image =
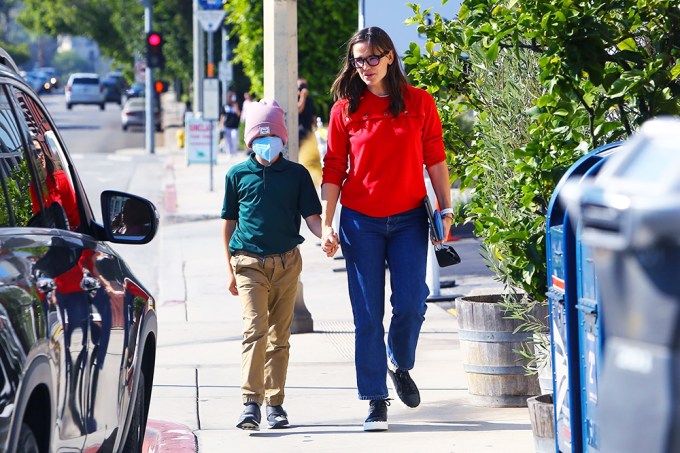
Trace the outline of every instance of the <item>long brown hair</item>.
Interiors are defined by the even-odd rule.
[[[392,51],[394,59],[392,64],[388,66],[387,73],[385,77],[387,92],[390,97],[390,103],[389,110],[395,117],[406,108],[403,96],[403,88],[408,82],[402,68],[393,42],[387,33],[379,27],[370,27],[357,31],[348,42],[346,56],[341,70],[332,85],[331,90],[335,100],[348,99],[348,113],[354,113],[358,108],[360,97],[366,85],[350,62],[353,57],[353,46],[358,43],[365,43],[379,54],[387,51]]]

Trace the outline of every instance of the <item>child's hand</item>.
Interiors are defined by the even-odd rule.
[[[236,282],[234,274],[232,272],[228,272],[228,289],[231,294],[235,296],[238,296],[238,291],[236,286]]]
[[[332,227],[326,227],[324,229],[321,246],[322,251],[326,253],[327,257],[331,257],[335,255],[339,247],[339,242],[337,233],[333,231]]]

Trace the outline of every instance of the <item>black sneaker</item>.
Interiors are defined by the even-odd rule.
[[[260,407],[256,402],[245,403],[245,408],[242,413],[236,426],[238,428],[245,430],[259,430],[261,415]]]
[[[417,407],[420,403],[420,396],[419,391],[415,383],[410,376],[408,371],[399,369],[393,370],[388,367],[388,373],[391,378],[398,396],[401,401],[407,406],[411,408]]]
[[[387,413],[387,406],[391,404],[388,399],[383,400],[371,400],[369,404],[369,413],[367,418],[364,423],[363,428],[364,431],[384,431],[388,430]]]
[[[289,424],[287,414],[281,405],[273,406],[267,405],[266,409],[268,424],[269,428],[274,429],[286,428]]]

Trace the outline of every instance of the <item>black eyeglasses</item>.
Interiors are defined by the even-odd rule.
[[[358,68],[363,68],[367,64],[370,66],[377,66],[380,62],[381,58],[389,54],[389,49],[378,55],[371,55],[367,57],[350,58],[350,62],[353,67]]]

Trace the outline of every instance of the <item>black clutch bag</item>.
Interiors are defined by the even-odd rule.
[[[430,228],[430,234],[435,241],[441,241],[443,238],[443,234],[441,217],[439,211],[433,209],[428,197],[426,196],[423,201],[427,211]],[[435,246],[435,254],[440,267],[445,267],[457,264],[461,262],[461,258],[452,246],[446,244]]]

